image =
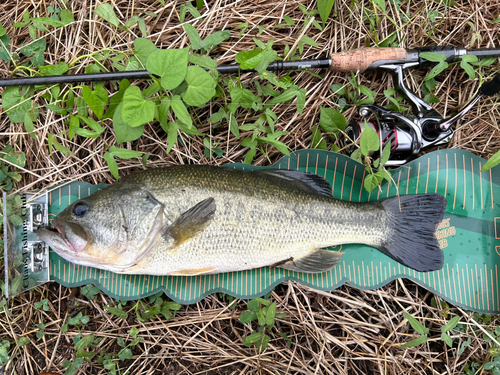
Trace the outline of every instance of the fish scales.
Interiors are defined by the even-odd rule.
[[[258,174],[220,168],[174,167],[162,170],[157,173],[153,170],[139,177],[135,183],[141,183],[161,202],[166,205],[171,214],[169,224],[182,213],[202,200],[213,197],[217,208],[213,221],[206,230],[188,242],[181,245],[174,254],[168,251],[169,244],[161,238],[157,249],[142,261],[140,265],[128,272],[145,270],[159,274],[170,268],[179,270],[218,267],[218,271],[222,272],[260,267],[292,258],[298,259],[319,248],[347,243],[363,242],[374,245],[379,244],[385,235],[384,214],[380,207],[367,212],[363,205],[300,192],[285,185],[280,186]],[[131,175],[131,179],[138,178]]]

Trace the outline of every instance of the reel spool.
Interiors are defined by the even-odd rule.
[[[372,105],[361,105],[358,110],[361,119],[350,123],[346,130],[347,135],[346,146],[358,139],[366,126],[370,127],[378,133],[380,141],[380,151],[387,145],[391,141],[391,154],[386,166],[400,166],[414,158],[425,148],[449,143],[454,134],[452,126],[468,112],[483,96],[491,96],[500,92],[500,74],[490,81],[482,85],[477,95],[460,111],[455,115],[446,119],[405,86],[403,80],[403,70],[409,66],[393,65],[379,66],[379,68],[391,71],[397,78],[397,85],[405,98],[412,107],[413,113],[409,115],[404,115],[382,106]],[[348,149],[351,154],[356,148],[352,144]],[[378,150],[374,155],[378,155]]]

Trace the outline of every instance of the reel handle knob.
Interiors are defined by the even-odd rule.
[[[496,94],[500,92],[500,74],[496,76],[490,81],[485,83],[481,86],[481,94],[488,96],[491,96]]]

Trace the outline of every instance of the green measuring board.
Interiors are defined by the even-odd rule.
[[[436,230],[436,236],[444,253],[444,267],[438,271],[423,273],[405,267],[370,246],[354,244],[330,248],[344,252],[341,262],[329,272],[318,274],[304,274],[277,268],[267,268],[222,274],[194,276],[190,277],[168,276],[124,275],[70,263],[51,251],[50,256],[50,269],[51,279],[69,287],[93,283],[115,299],[128,300],[142,298],[162,290],[175,301],[185,304],[197,302],[210,293],[223,292],[239,298],[253,298],[264,295],[282,281],[293,280],[317,289],[330,291],[347,282],[360,289],[376,289],[397,278],[408,278],[436,293],[449,302],[474,311],[490,313],[500,313],[500,293],[498,279],[498,266],[500,258],[500,165],[486,172],[479,172],[486,161],[468,152],[460,150],[444,150],[430,153],[391,172],[395,183],[387,184],[369,194],[362,188],[366,174],[364,166],[343,155],[331,152],[316,150],[302,150],[294,153],[270,167],[257,167],[241,164],[231,164],[224,167],[246,170],[269,169],[288,169],[305,171],[324,176],[332,185],[332,194],[335,198],[360,202],[372,201],[393,196],[422,193],[439,193],[447,198],[447,207],[444,219]],[[49,219],[54,217],[75,200],[86,197],[106,185],[97,186],[74,181],[49,193]]]

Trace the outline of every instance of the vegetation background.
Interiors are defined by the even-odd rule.
[[[500,373],[497,318],[456,309],[410,281],[398,280],[374,291],[360,291],[347,285],[329,293],[316,291],[292,282],[282,284],[263,299],[250,303],[217,293],[191,306],[180,306],[159,295],[127,304],[110,298],[92,286],[70,289],[51,283],[0,304],[0,374],[78,373],[93,374],[247,374],[453,374]],[[149,167],[196,163],[217,165],[246,160],[258,165],[270,165],[289,151],[315,147],[344,151],[337,135],[343,116],[351,120],[356,114],[356,102],[373,100],[380,104],[404,106],[397,94],[385,91],[395,87],[391,76],[380,72],[365,74],[299,71],[271,76],[257,73],[217,77],[218,88],[204,106],[188,106],[192,127],[182,125],[183,114],[172,109],[164,118],[117,131],[116,118],[103,113],[123,101],[117,83],[51,86],[29,91],[4,93],[0,132],[0,165],[3,175],[0,187],[10,193],[47,188],[66,181],[80,180],[95,183],[112,183],[116,176]],[[260,48],[267,57],[317,59],[336,52],[368,46],[411,46],[450,45],[471,48],[499,47],[499,1],[431,0],[398,0],[274,1],[219,0],[194,3],[142,0],[99,2],[89,0],[41,2],[11,0],[0,3],[0,55],[0,76],[59,73],[69,68],[69,73],[141,68],[142,60],[134,55],[136,38],[148,38],[157,48],[196,48],[196,54],[210,57],[220,65],[234,63],[239,53]],[[488,67],[476,67],[478,74],[470,74],[457,65],[424,82],[428,71],[413,71],[407,78],[408,85],[434,103],[439,112],[448,116],[476,92],[483,77],[490,77],[499,70],[498,62]],[[498,98],[487,98],[474,108],[458,125],[456,135],[447,147],[463,148],[487,159],[500,148]],[[158,95],[145,80],[131,82],[148,95]],[[419,334],[427,338],[404,347]]]

